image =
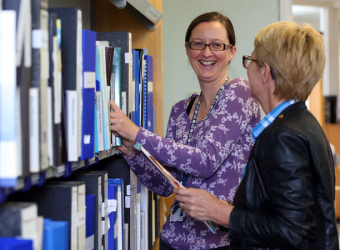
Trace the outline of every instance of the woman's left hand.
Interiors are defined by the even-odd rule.
[[[173,192],[176,194],[175,200],[179,201],[180,206],[188,216],[201,221],[206,221],[210,220],[217,224],[224,226],[228,226],[230,214],[233,206],[229,205],[226,201],[221,200],[207,191],[201,189],[187,188],[189,189],[181,188],[174,188]]]
[[[110,112],[110,125],[111,131],[115,133],[115,135],[122,137],[123,140],[134,141],[137,135],[140,128],[133,123],[123,112],[117,105],[114,101],[110,102],[113,112]]]

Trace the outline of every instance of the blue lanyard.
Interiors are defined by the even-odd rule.
[[[192,122],[191,120],[190,128],[187,141],[187,145],[190,146],[191,144],[192,136],[193,132],[196,122],[200,105],[202,93],[201,91],[199,98],[194,112]],[[227,77],[224,83],[221,87],[217,93],[211,106],[207,115],[208,116],[213,108],[215,104],[218,99],[220,93],[225,87],[229,79],[229,77]],[[182,185],[185,187],[186,187],[187,179],[188,179],[188,175],[184,173],[182,181]]]

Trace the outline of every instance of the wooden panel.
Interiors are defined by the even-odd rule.
[[[96,18],[95,22],[96,26],[96,31],[100,32],[105,31],[128,31],[132,33],[132,48],[147,48],[149,55],[153,56],[153,78],[154,104],[156,111],[156,119],[155,123],[156,129],[156,133],[163,136],[163,61],[163,39],[162,20],[157,23],[155,30],[151,31],[147,30],[143,25],[139,23],[137,19],[125,9],[119,9],[107,0],[97,0],[95,8],[96,14]],[[162,13],[162,0],[152,0],[151,3],[154,4],[155,8]]]
[[[309,97],[309,109],[311,112],[316,118],[320,124],[323,129],[325,125],[324,105],[324,99],[322,91],[322,81],[321,79],[313,89]]]
[[[324,130],[327,137],[330,143],[334,145],[336,153],[340,155],[340,124],[325,124]],[[335,167],[336,181],[336,186],[339,187],[339,188],[336,189],[336,214],[336,218],[340,218],[340,170],[340,165],[339,165]]]

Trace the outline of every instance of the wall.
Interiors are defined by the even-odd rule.
[[[218,11],[230,18],[235,28],[237,52],[235,57],[231,63],[228,70],[228,76],[232,78],[241,77],[247,78],[247,74],[242,65],[242,55],[250,55],[253,49],[253,40],[255,35],[259,32],[261,28],[273,22],[279,21],[279,0],[240,0],[236,1],[232,0],[163,0],[163,84],[164,126],[164,135],[165,133],[171,108],[176,102],[189,96],[194,92],[199,92],[199,87],[198,82],[194,72],[191,68],[185,52],[184,39],[187,27],[194,18],[203,13],[211,11]]]

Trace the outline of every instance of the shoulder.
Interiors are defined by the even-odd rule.
[[[232,79],[229,83],[229,88],[226,89],[228,89],[237,92],[239,94],[243,93],[249,95],[250,95],[250,84],[248,80],[244,78],[234,78],[236,79]]]
[[[181,100],[176,103],[172,106],[171,113],[173,115],[180,113],[184,111],[186,111],[187,106],[191,99],[194,97],[198,96],[199,95],[195,93],[193,94],[189,97]]]
[[[266,141],[273,140],[282,140],[284,138],[288,139],[289,138],[296,142],[300,140],[305,141],[309,141],[311,138],[320,136],[323,137],[321,128],[315,117],[308,111],[304,103],[299,102],[290,106],[286,109],[274,120],[272,124],[267,127],[260,136]]]

